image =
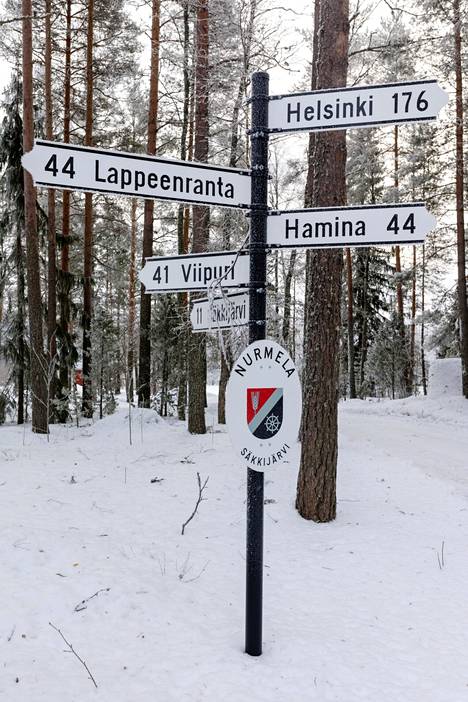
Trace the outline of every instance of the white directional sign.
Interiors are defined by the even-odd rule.
[[[425,207],[424,203],[376,205],[349,207],[302,209],[269,214],[267,221],[267,245],[274,247],[304,247],[325,248],[349,246],[392,245],[423,243],[427,233],[436,226],[436,219]]]
[[[159,293],[183,291],[205,290],[219,281],[223,288],[236,288],[248,286],[249,282],[249,256],[246,252],[229,251],[231,252],[208,253],[146,258],[144,267],[139,274],[140,281],[145,287],[147,293]]]
[[[229,328],[246,325],[249,321],[249,294],[246,292],[239,292],[220,297],[216,297],[212,299],[198,299],[194,301],[190,317],[193,332],[197,332],[215,330]]]
[[[143,198],[199,203],[229,207],[246,207],[250,201],[250,172],[231,168],[215,167],[206,164],[168,159],[147,155],[104,150],[41,140],[36,140],[33,150],[23,155],[22,164],[32,175],[36,185],[56,188],[132,196]]]
[[[312,131],[342,129],[350,127],[369,127],[380,125],[435,120],[440,109],[448,102],[448,95],[437,84],[435,80],[396,83],[371,86],[347,87],[270,97],[269,108],[269,132],[299,130]]]
[[[275,465],[290,461],[292,449],[297,442],[301,415],[302,400],[300,383],[296,366],[289,353],[276,342],[268,340],[259,340],[249,345],[241,354],[232,368],[226,391],[226,424],[236,454],[241,463],[261,472],[273,468]]]

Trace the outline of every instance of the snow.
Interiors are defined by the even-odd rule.
[[[291,464],[275,467],[266,475],[264,655],[253,659],[243,653],[245,492],[245,471],[235,464],[225,429],[214,424],[214,394],[210,394],[209,434],[191,437],[181,423],[162,420],[150,411],[132,410],[132,446],[129,442],[128,411],[123,404],[114,415],[86,427],[54,427],[49,441],[15,426],[0,427],[0,548],[2,609],[0,619],[0,700],[28,702],[148,702],[267,702],[457,702],[467,698],[468,564],[468,402],[441,392],[427,398],[374,402],[353,401],[341,404],[337,520],[323,525],[303,521],[293,509],[299,454],[297,447]],[[197,496],[196,471],[209,480],[197,513],[181,536],[181,526],[193,510]],[[89,667],[98,685],[97,690],[83,667],[48,622],[58,627]]]
[[[430,366],[428,390],[429,397],[437,398],[443,396],[456,396],[460,395],[462,384],[462,373],[461,358],[446,358],[442,359],[436,359],[431,361]]]

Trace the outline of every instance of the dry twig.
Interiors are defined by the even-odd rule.
[[[59,628],[58,628],[53,624],[49,621],[49,625],[59,634],[66,644],[70,650],[81,663],[83,665],[87,672],[95,687],[98,688],[98,686],[94,677],[88,667],[85,661],[78,655],[73,646],[65,637]]]
[[[197,471],[198,492],[199,490],[197,501],[194,509],[190,516],[182,526],[181,534],[184,535],[185,528],[195,515],[198,509],[199,505],[203,499],[203,492],[206,487],[207,483],[209,479],[209,475],[206,479],[202,486],[200,474]]]

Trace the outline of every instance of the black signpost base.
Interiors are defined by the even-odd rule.
[[[252,75],[252,113],[250,138],[252,159],[251,190],[250,269],[250,314],[249,343],[265,339],[266,329],[266,244],[268,176],[268,106],[269,74],[264,72],[259,72]],[[258,656],[262,654],[263,567],[263,524],[264,502],[264,477],[263,473],[247,468],[247,527],[246,560],[246,619],[245,650],[249,655]]]

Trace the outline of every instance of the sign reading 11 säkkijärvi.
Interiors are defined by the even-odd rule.
[[[193,332],[214,331],[247,325],[249,321],[249,292],[236,292],[210,298],[194,299],[190,317]]]
[[[233,207],[247,207],[250,200],[250,173],[245,170],[214,166],[202,163],[163,158],[144,154],[136,154],[85,147],[43,140],[36,140],[32,151],[23,155],[22,164],[32,175],[36,185],[61,189],[77,190],[127,196]]]
[[[371,127],[379,125],[436,120],[439,111],[448,101],[448,94],[440,88],[435,80],[422,80],[378,85],[336,88],[278,96],[270,96],[268,109],[269,119],[269,132],[334,130],[352,127]]]

